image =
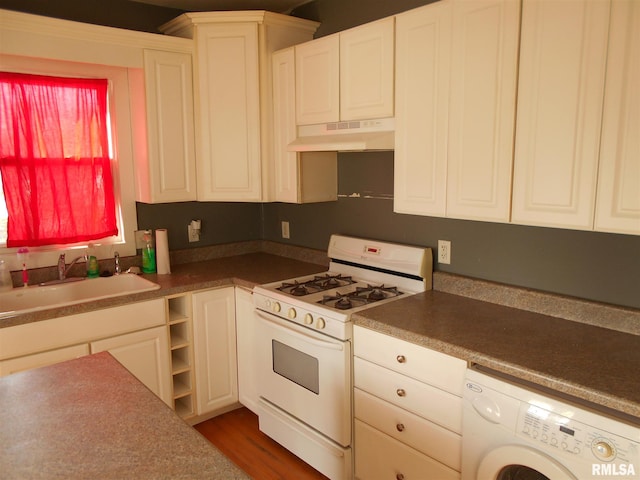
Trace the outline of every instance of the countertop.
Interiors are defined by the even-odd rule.
[[[105,352],[0,378],[0,462],[3,478],[55,479],[92,478],[121,480],[125,478],[146,479],[249,479],[245,474],[195,430],[181,419],[109,354]]]
[[[33,322],[91,311],[190,291],[228,286],[239,286],[251,289],[256,285],[327,271],[327,266],[263,252],[253,252],[244,254],[175,265],[171,265],[171,273],[166,275],[152,274],[143,274],[144,278],[160,285],[160,289],[146,292],[103,299],[97,301],[26,313],[0,319],[0,328],[4,328]]]
[[[354,324],[368,328],[466,360],[534,384],[590,403],[597,408],[640,425],[640,336],[451,294],[437,291],[429,291],[361,311],[352,316]]]
[[[473,279],[451,276],[436,272],[434,276],[434,290],[365,310],[352,316],[355,324],[419,344],[591,403],[599,407],[633,417],[640,424],[640,336],[637,332],[640,324],[640,312],[627,310],[494,284],[487,285]],[[249,288],[255,285],[326,271],[327,265],[320,264],[327,258],[322,252],[301,257],[304,261],[285,256],[275,253],[254,252],[174,265],[170,275],[144,275],[161,286],[159,290],[0,319],[0,328],[21,324],[195,290],[234,285]],[[619,331],[592,323],[615,324],[616,318],[627,331]],[[530,312],[532,305],[539,310]],[[445,293],[457,290],[460,294]]]

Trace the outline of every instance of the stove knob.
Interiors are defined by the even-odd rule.
[[[307,313],[304,317],[304,323],[308,325],[311,325],[313,322],[313,318],[311,314]]]
[[[326,323],[324,319],[319,317],[316,323],[316,328],[320,330],[324,329],[326,325]]]
[[[291,319],[295,319],[297,315],[297,313],[295,309],[293,308],[289,308],[288,313],[288,317]]]
[[[281,311],[281,304],[280,306],[279,302],[274,302],[272,306],[272,311],[277,313]]]

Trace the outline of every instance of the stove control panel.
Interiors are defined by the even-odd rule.
[[[312,310],[303,305],[294,305],[289,303],[285,300],[271,298],[266,295],[260,293],[254,292],[253,296],[255,308],[267,312],[278,317],[307,328],[322,332],[324,334],[343,340],[347,340],[351,338],[352,332],[351,322],[346,319],[343,320],[332,317],[329,311],[323,313],[322,308],[316,307]]]

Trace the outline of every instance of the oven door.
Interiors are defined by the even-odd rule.
[[[343,446],[348,446],[351,442],[351,345],[349,341],[341,341],[298,325],[261,310],[257,310],[258,322],[258,392],[260,397]]]

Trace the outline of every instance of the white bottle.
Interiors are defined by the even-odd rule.
[[[3,260],[0,260],[0,291],[8,291],[12,289],[13,285],[11,275],[9,270],[6,264]]]

